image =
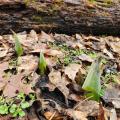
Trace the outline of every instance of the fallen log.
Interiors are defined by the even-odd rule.
[[[0,34],[4,34],[9,33],[11,29],[17,32],[24,31],[24,30],[28,31],[32,29],[37,30],[35,31],[40,32],[42,30],[48,32],[54,32],[70,34],[80,33],[89,34],[99,35],[103,34],[116,35],[120,35],[120,4],[113,3],[105,4],[104,4],[100,2],[96,2],[95,4],[91,2],[86,2],[82,0],[76,0],[76,3],[71,0],[66,0],[63,2],[57,2],[49,0],[41,0],[34,2],[29,2],[27,3],[21,0],[13,0],[10,2],[0,2]]]

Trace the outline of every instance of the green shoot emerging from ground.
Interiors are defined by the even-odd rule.
[[[101,88],[100,78],[101,74],[100,70],[101,72],[100,68],[101,62],[101,57],[98,57],[92,64],[89,71],[84,83],[82,87],[84,90],[89,92],[91,92],[86,95],[90,97],[91,95],[91,98],[97,101],[99,101],[101,94],[102,89]]]
[[[15,50],[18,57],[22,55],[23,53],[23,49],[21,43],[20,44],[19,39],[17,35],[14,31],[12,31],[14,40],[15,40]]]
[[[40,51],[39,64],[38,63],[39,70],[41,75],[44,75],[46,70],[47,64],[43,53],[41,52]]]

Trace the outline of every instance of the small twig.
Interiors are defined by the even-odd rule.
[[[94,96],[91,96],[87,98],[82,101],[81,101],[76,105],[75,105],[73,109],[75,110],[78,106],[87,100],[88,100]]]
[[[50,120],[52,120],[56,113],[56,110],[49,119]]]

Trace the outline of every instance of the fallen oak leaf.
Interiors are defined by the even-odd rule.
[[[25,75],[29,75],[30,73],[35,72],[38,66],[38,58],[32,55],[25,55],[27,56],[22,56],[18,57],[17,65],[17,69],[18,73],[22,73],[21,72],[25,74]]]
[[[53,69],[52,70],[48,76],[49,76],[50,84],[51,82],[54,86],[52,91],[57,87],[63,94],[65,97],[66,98],[67,98],[69,94],[69,89],[65,86],[69,83],[66,79],[62,79],[65,77],[62,77],[60,72]]]
[[[3,78],[3,82],[2,80],[0,84],[5,85],[3,92],[3,95],[10,98],[13,97],[15,97],[16,96],[18,92],[22,92],[26,94],[28,94],[32,92],[35,92],[30,88],[32,87],[31,84],[24,84],[22,80],[23,77],[22,74],[17,74],[19,75],[15,75],[11,76],[8,80],[4,80]]]
[[[0,90],[4,91],[3,92],[3,95],[8,97],[12,97],[16,96],[17,92],[24,92],[25,94],[29,94],[29,93],[34,91],[30,88],[32,87],[31,84],[24,84],[24,80],[21,79],[24,78],[24,75],[22,74],[13,75],[9,76],[6,78],[4,75],[6,74],[3,72],[9,68],[9,63],[7,62],[3,62],[5,63],[0,64],[0,69],[1,67],[0,72]]]
[[[75,82],[76,74],[80,71],[81,67],[81,66],[82,65],[73,63],[69,65],[70,66],[65,67],[64,71],[65,75],[67,75],[70,80],[72,80],[72,82]]]
[[[76,120],[88,120],[87,117],[87,116],[86,112],[84,112],[72,109],[66,109],[65,112],[67,115]]]

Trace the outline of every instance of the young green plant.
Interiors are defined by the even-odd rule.
[[[17,35],[14,31],[12,31],[14,40],[15,40],[15,50],[18,57],[22,55],[23,53],[23,48],[20,42],[19,43],[19,39]]]
[[[100,99],[102,89],[101,88],[100,78],[101,74],[100,65],[101,67],[101,57],[98,57],[92,64],[89,71],[88,72],[87,76],[84,83],[82,87],[85,91],[90,92],[86,95],[90,97],[91,95],[91,98],[97,101],[101,100]]]
[[[41,75],[44,75],[46,70],[47,64],[43,53],[41,52],[40,51],[39,64],[38,63],[39,70]]]

